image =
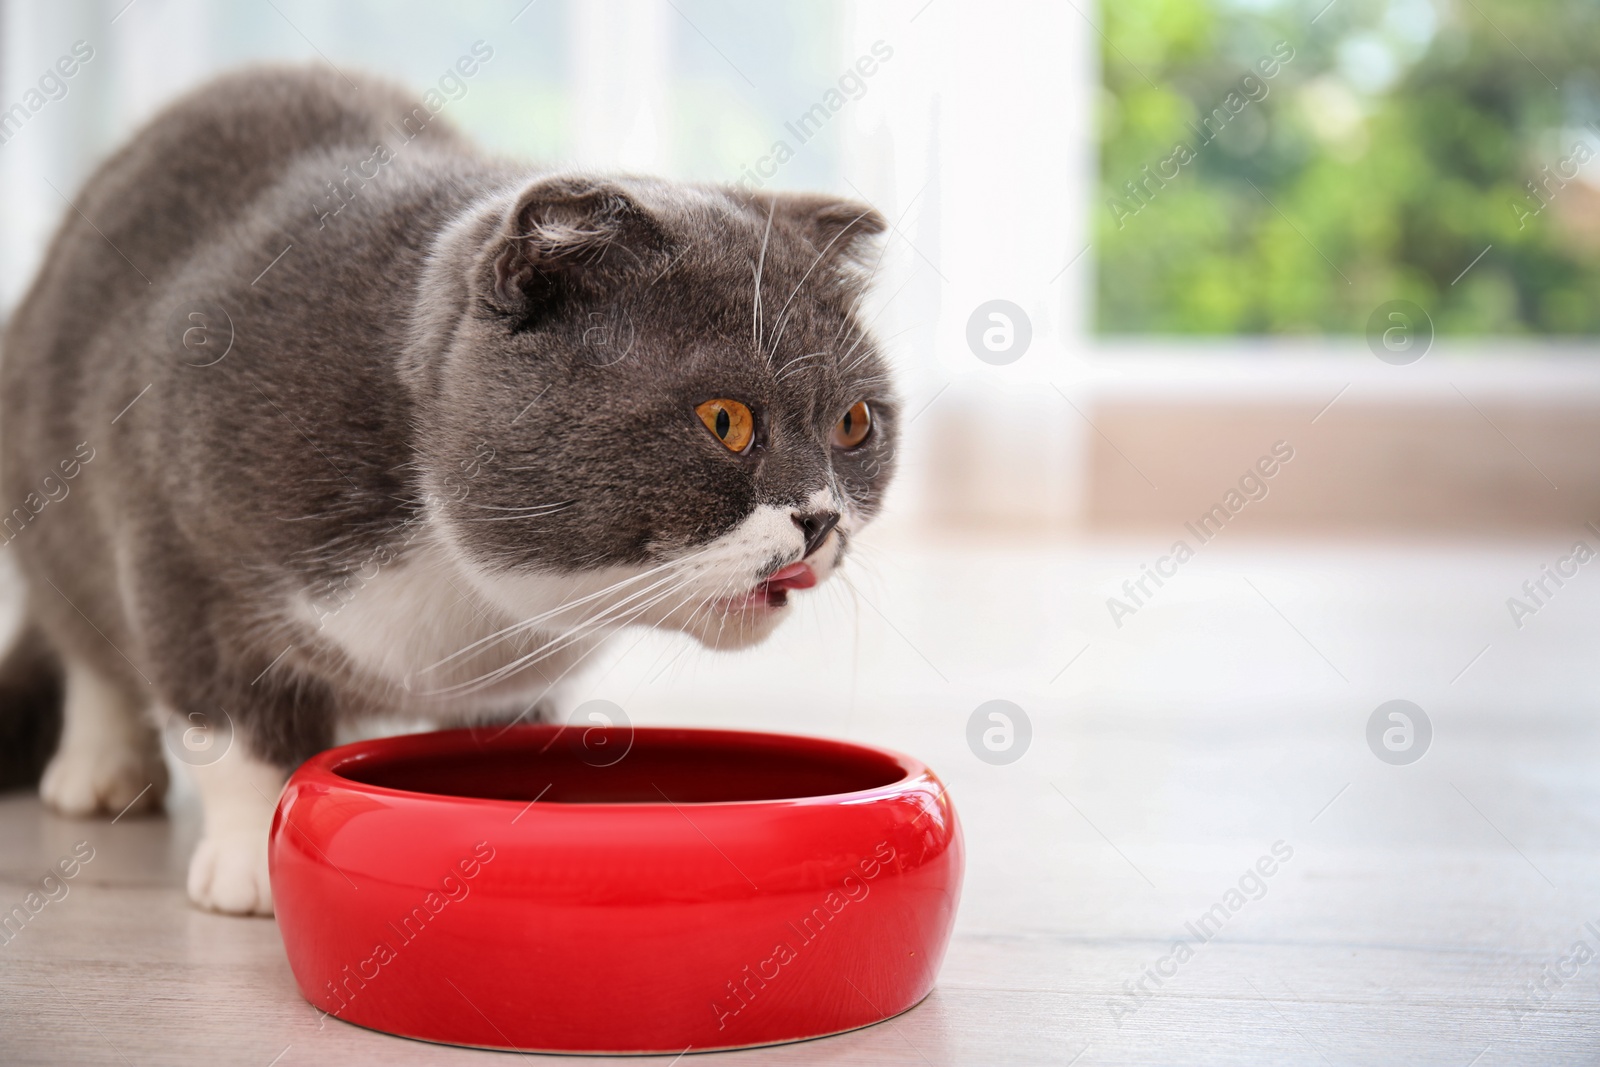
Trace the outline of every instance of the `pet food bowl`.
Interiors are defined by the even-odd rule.
[[[409,735],[346,745],[311,758],[290,777],[275,814],[270,836],[271,880],[278,921],[298,987],[311,1004],[340,1019],[387,1033],[451,1044],[523,1051],[603,1053],[672,1053],[762,1045],[833,1034],[877,1022],[915,1006],[933,986],[956,913],[963,867],[962,833],[943,785],[924,764],[892,752],[832,740],[724,730],[526,726]]]

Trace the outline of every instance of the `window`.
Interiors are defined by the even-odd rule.
[[[1093,319],[1097,334],[1360,334],[1373,308],[1395,298],[1424,307],[1441,336],[1600,333],[1600,42],[1592,3],[1563,0],[1144,0],[1101,6],[1103,83],[1099,106],[1100,188],[1094,223],[1098,256]]]

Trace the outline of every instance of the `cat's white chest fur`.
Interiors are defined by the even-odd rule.
[[[473,564],[456,544],[448,525],[429,515],[423,532],[393,557],[348,573],[336,597],[299,597],[295,614],[316,629],[316,641],[346,663],[359,711],[410,712],[440,720],[522,714],[581,666],[607,634],[636,623],[685,630],[712,647],[737,647],[763,638],[786,612],[785,601],[763,607],[746,603],[749,594],[780,562],[800,559],[804,540],[789,508],[761,504],[721,536],[676,558],[653,565],[612,566],[557,575],[525,571],[491,573]],[[843,538],[834,538],[808,560],[816,581],[825,580],[837,564]],[[814,511],[842,506],[829,490],[817,490],[806,503]],[[855,524],[847,509],[837,528],[845,535]]]
[[[588,593],[570,578],[520,577],[518,584],[526,613],[515,617],[484,595],[447,547],[430,543],[413,548],[397,561],[356,573],[343,585],[337,598],[301,599],[296,613],[316,628],[317,640],[341,654],[356,686],[397,712],[411,712],[446,721],[485,715],[523,713],[567,676],[603,640],[608,628],[563,611],[563,606]]]

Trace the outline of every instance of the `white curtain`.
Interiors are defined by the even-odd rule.
[[[17,102],[79,40],[94,50],[59,100],[48,100],[0,149],[0,306],[10,308],[28,283],[49,235],[93,166],[166,102],[219,71],[252,61],[314,62],[374,71],[424,89],[477,39],[493,47],[494,57],[446,113],[492,149],[533,159],[716,181],[755,180],[766,187],[821,189],[868,200],[895,223],[878,284],[875,327],[897,359],[910,414],[909,469],[900,484],[902,510],[1053,521],[1074,511],[1086,428],[1048,383],[1081,379],[1092,250],[1086,250],[1093,163],[1090,125],[1098,75],[1095,30],[1071,5],[923,0],[745,5],[717,0],[475,0],[458,4],[259,0],[225,4],[188,0],[72,0],[47,4],[0,0],[0,109]],[[1031,322],[1032,342],[1024,358],[1001,368],[978,361],[967,343],[967,322],[977,305],[997,298],[1017,304]],[[790,151],[780,166],[770,158],[780,142]]]

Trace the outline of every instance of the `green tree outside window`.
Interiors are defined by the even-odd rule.
[[[1600,10],[1587,0],[1133,0],[1101,5],[1100,191],[1095,206],[1096,328],[1100,334],[1360,334],[1372,309],[1390,299],[1408,299],[1428,310],[1440,335],[1580,335],[1600,332]]]

